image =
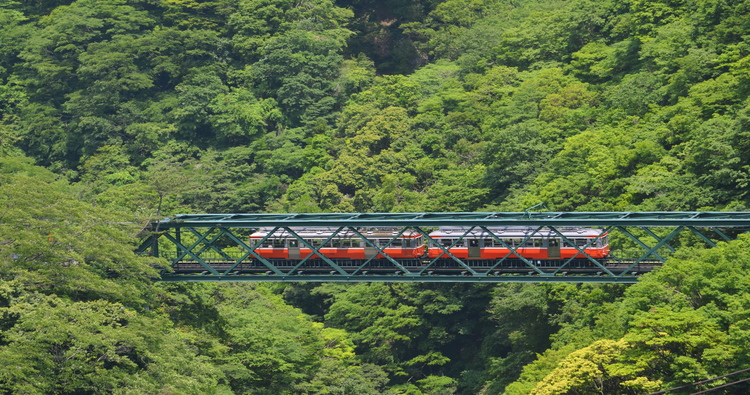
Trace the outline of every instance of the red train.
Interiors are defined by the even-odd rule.
[[[569,227],[556,229],[569,241],[565,242],[557,233],[545,228],[535,232],[536,228],[528,227],[487,227],[496,238],[486,232],[480,228],[476,228],[460,239],[470,229],[463,227],[442,227],[430,233],[430,237],[438,242],[454,256],[464,259],[488,259],[492,260],[504,258],[512,252],[506,245],[511,247],[524,258],[533,259],[568,259],[574,257],[585,257],[571,243],[582,249],[585,253],[594,258],[603,258],[608,256],[609,252],[608,236],[603,230],[589,228]],[[428,258],[443,257],[449,257],[442,249],[432,245],[428,250]],[[515,253],[510,258],[517,257]]]
[[[400,229],[384,228],[372,228],[358,231],[364,236],[375,244],[392,258],[401,259],[411,259],[424,256],[426,252],[424,238],[420,233],[413,230],[407,230],[397,238],[391,241],[398,233]],[[345,229],[329,240],[318,252],[331,259],[355,259],[384,258],[376,249],[369,245],[358,235],[349,229]],[[256,252],[265,258],[286,259],[301,259],[306,257],[313,251],[284,229],[279,229],[270,236],[260,247],[256,248]],[[338,228],[311,227],[313,228],[291,228],[295,233],[313,247],[320,247]],[[264,238],[273,229],[263,228],[249,236],[253,247]]]
[[[400,229],[386,228],[372,228],[357,230],[391,257],[396,259],[451,258],[444,250],[461,259],[497,260],[506,257],[511,251],[506,245],[514,248],[516,252],[525,258],[537,260],[583,258],[583,254],[569,243],[573,243],[593,258],[606,258],[609,253],[608,235],[602,230],[589,228],[557,228],[568,242],[547,227],[535,232],[536,228],[528,227],[489,227],[490,234],[477,227],[467,233],[468,227],[441,227],[428,235],[434,242],[425,243],[425,236],[414,230],[406,230],[399,236]],[[352,230],[346,229],[331,237],[337,228],[312,227],[291,229],[308,244],[318,249],[318,253],[332,259],[347,259],[358,260],[384,257]],[[303,259],[313,251],[286,230],[280,229],[267,237],[272,229],[264,228],[250,235],[251,247],[266,239],[255,251],[264,258],[275,259]],[[438,247],[435,243],[440,243],[444,248]],[[513,253],[510,258],[518,257]]]

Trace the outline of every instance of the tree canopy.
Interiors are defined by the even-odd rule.
[[[632,394],[665,390],[748,368],[747,237],[706,251],[685,242],[664,267],[629,288],[613,285],[480,285],[368,284],[222,285],[153,283],[166,262],[132,253],[146,222],[179,213],[230,212],[355,212],[520,211],[543,202],[553,211],[745,210],[750,206],[750,3],[745,0],[571,0],[299,1],[277,0],[0,0],[0,362],[0,393],[425,394]],[[708,389],[730,382],[722,378],[703,385]],[[732,386],[725,393],[746,393],[748,387]]]

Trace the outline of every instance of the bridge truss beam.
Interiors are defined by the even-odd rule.
[[[720,241],[729,241],[750,229],[750,212],[528,212],[444,213],[215,214],[180,215],[153,223],[149,235],[137,251],[166,258],[169,263],[162,272],[161,281],[239,281],[326,282],[330,281],[367,282],[375,281],[402,282],[593,282],[632,283],[637,281],[637,275],[650,271],[664,263],[675,250],[674,245],[699,243],[712,248]],[[520,245],[542,230],[557,236],[564,248],[575,249],[575,256],[563,259],[528,259],[498,234],[493,233],[493,228],[528,226],[530,231]],[[473,233],[482,232],[509,251],[504,257],[496,259],[461,259],[450,252],[452,248]],[[407,231],[420,233],[427,243],[442,250],[441,256],[433,258],[401,259],[391,257],[385,250]],[[255,251],[277,231],[283,231],[295,238],[310,253],[296,259],[271,259]],[[338,234],[353,234],[376,253],[365,259],[331,259],[320,251]],[[563,234],[564,229],[582,227],[604,229],[614,248],[606,258],[594,258],[585,251],[599,238],[591,238],[586,245],[580,245]],[[432,241],[430,231],[442,226],[462,227],[464,233],[449,246]],[[297,234],[299,228],[325,227],[333,230],[318,246]],[[365,230],[374,228],[392,228],[392,236],[385,244],[374,242]],[[272,229],[253,246],[249,241],[249,234],[261,228]]]

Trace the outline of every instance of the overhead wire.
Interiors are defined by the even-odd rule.
[[[658,395],[663,394],[668,392],[698,385],[706,383],[737,374],[745,372],[750,371],[750,368],[744,369],[729,373],[724,375],[718,376],[708,379],[699,381],[689,384],[687,384],[672,388],[651,393],[647,395]],[[739,383],[750,380],[750,378],[745,379],[741,380],[735,382],[726,384],[696,393],[690,395],[695,395],[705,393],[710,391]]]
[[[691,394],[692,395],[697,395],[706,393],[722,388],[734,385],[740,383],[748,381],[750,381],[750,378],[746,378],[741,380],[740,380],[730,383],[725,384],[698,392]]]

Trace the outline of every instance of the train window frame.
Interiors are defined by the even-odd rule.
[[[321,239],[304,239],[309,245],[315,248],[319,248],[320,247],[323,240]]]
[[[285,239],[279,238],[273,238],[271,244],[271,248],[276,249],[281,249],[286,248],[286,246]]]

